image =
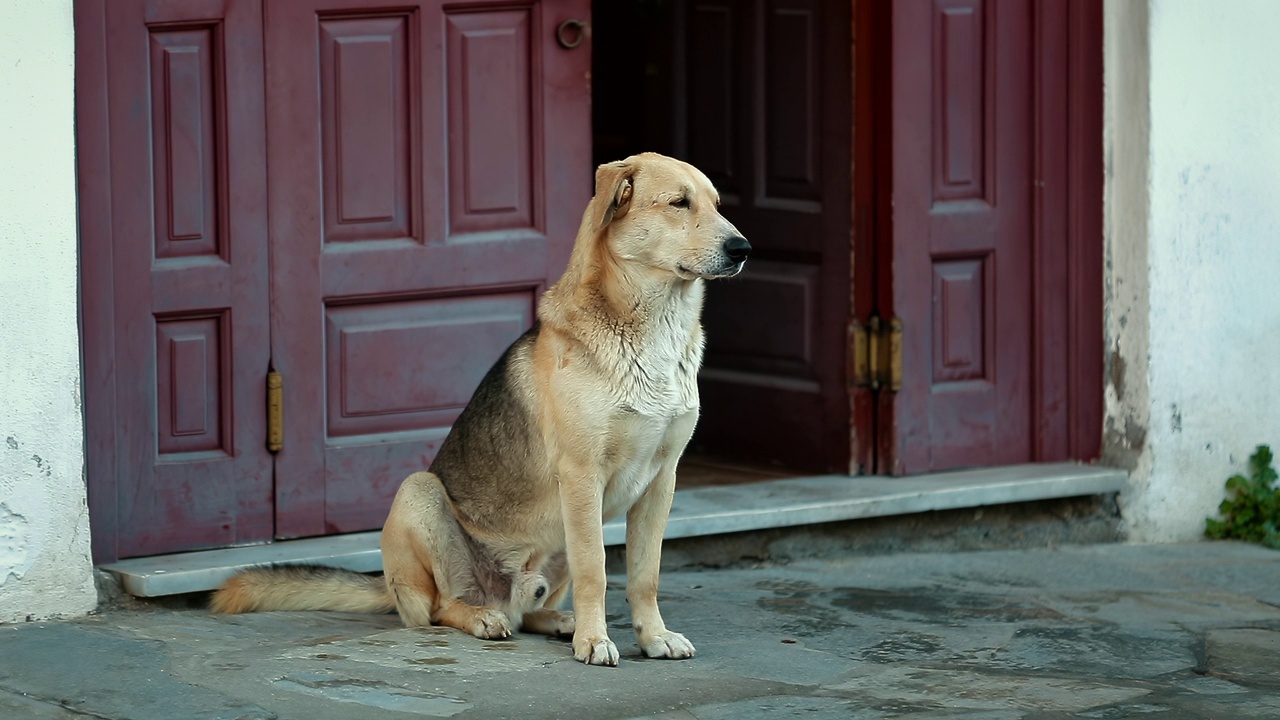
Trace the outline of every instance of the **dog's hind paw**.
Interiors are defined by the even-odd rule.
[[[619,653],[616,646],[608,637],[580,638],[575,636],[573,644],[575,659],[590,665],[617,666],[619,659]]]
[[[469,632],[479,639],[502,639],[510,637],[512,633],[510,620],[502,611],[486,608],[477,612]]]
[[[693,657],[696,653],[695,646],[680,633],[669,631],[664,631],[648,638],[640,638],[640,646],[646,657],[657,658],[685,659]]]
[[[568,637],[573,635],[575,631],[575,617],[571,611],[562,611],[542,608],[525,614],[523,618],[522,629],[529,632],[559,637]]]

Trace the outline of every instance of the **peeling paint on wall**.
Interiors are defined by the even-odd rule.
[[[10,579],[21,579],[30,568],[34,555],[31,551],[31,536],[29,522],[25,516],[12,510],[7,503],[0,502],[0,588],[4,586]]]
[[[1280,4],[1270,0],[1152,0],[1104,2],[1106,37],[1105,155],[1108,171],[1106,190],[1106,410],[1103,461],[1131,470],[1131,489],[1121,497],[1127,536],[1143,542],[1187,541],[1203,537],[1204,517],[1215,514],[1226,480],[1259,443],[1280,444],[1280,377],[1267,366],[1280,354],[1280,301],[1272,276],[1280,263],[1280,177],[1273,169],[1280,152],[1280,48],[1273,40],[1280,32]]]

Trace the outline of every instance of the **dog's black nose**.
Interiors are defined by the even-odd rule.
[[[734,236],[729,238],[724,242],[723,249],[727,256],[734,262],[740,262],[746,260],[751,250],[751,244],[744,238],[740,236]]]

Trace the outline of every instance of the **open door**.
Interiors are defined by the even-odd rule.
[[[851,309],[850,294],[852,90],[852,4],[844,0],[735,1],[690,3],[684,44],[687,159],[705,171],[722,193],[724,212],[754,245],[747,271],[734,280],[709,284],[704,318],[707,337],[706,360],[700,378],[703,416],[692,446],[708,454],[809,472],[848,472],[850,464],[850,417],[845,378],[845,329]]]
[[[878,170],[878,218],[882,253],[879,307],[901,323],[901,388],[879,396],[880,472],[902,474],[1096,456],[1101,434],[1101,15],[1098,0],[1049,0],[1037,3],[972,0],[894,0],[887,12],[887,114],[878,129],[889,158]]]

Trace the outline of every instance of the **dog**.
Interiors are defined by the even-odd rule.
[[[258,568],[233,576],[211,598],[214,613],[315,609],[398,613],[407,626],[447,625],[486,639],[509,637],[515,630],[572,637],[573,657],[590,665],[616,666],[620,655],[606,628],[603,521],[626,513],[627,597],[640,650],[648,657],[690,658],[696,649],[682,634],[667,629],[657,604],[662,541],[675,487],[677,464],[693,432],[700,411],[697,378],[705,346],[701,318],[705,280],[729,277],[741,272],[752,246],[719,211],[719,196],[709,179],[689,163],[647,152],[597,168],[594,195],[585,210],[566,271],[541,299],[537,320],[490,369],[450,431],[428,471],[409,475],[398,491],[382,533],[383,577],[323,568]],[[555,609],[572,591],[573,613]]]

